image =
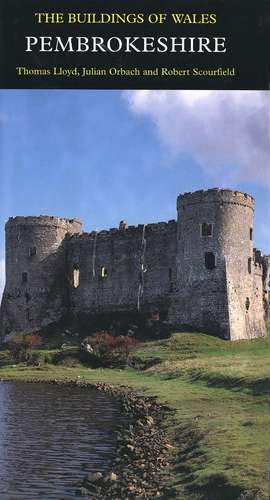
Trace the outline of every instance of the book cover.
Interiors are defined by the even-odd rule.
[[[0,418],[0,496],[3,500],[38,498],[164,498],[224,500],[267,499],[269,494],[268,388],[269,318],[269,57],[269,2],[216,1],[146,2],[108,2],[11,0],[0,5],[0,135],[1,151],[0,280],[2,299],[0,313],[0,395],[2,411]],[[102,394],[86,401],[78,386],[94,385]],[[28,381],[58,381],[53,388],[23,384]],[[22,409],[20,439],[15,433]],[[62,422],[66,422],[67,431],[62,434]]]

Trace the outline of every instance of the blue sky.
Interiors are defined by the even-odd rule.
[[[4,258],[4,225],[9,216],[47,214],[82,219],[85,230],[117,227],[121,219],[126,219],[131,224],[172,219],[176,217],[176,197],[181,192],[218,186],[234,188],[252,193],[256,198],[256,222],[254,236],[256,245],[269,254],[269,200],[268,165],[264,166],[266,155],[266,142],[260,143],[263,132],[268,118],[264,97],[259,102],[254,92],[249,99],[228,100],[224,93],[199,96],[194,100],[194,94],[184,94],[167,91],[163,92],[82,90],[61,91],[31,90],[7,91],[1,90],[0,98],[0,260]]]

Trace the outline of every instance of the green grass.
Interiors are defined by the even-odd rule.
[[[188,499],[232,500],[238,498],[241,490],[249,490],[253,492],[249,498],[255,498],[255,490],[260,490],[260,498],[265,499],[269,498],[269,426],[270,421],[269,400],[269,369],[270,337],[258,339],[252,341],[228,342],[199,333],[176,333],[170,339],[141,344],[135,355],[145,361],[155,357],[160,359],[159,363],[144,371],[111,369],[92,369],[82,366],[76,359],[76,350],[67,350],[65,356],[69,361],[69,366],[65,366],[65,359],[59,365],[43,364],[39,367],[32,368],[21,365],[14,367],[9,362],[8,353],[4,352],[0,353],[0,378],[27,380],[35,378],[44,380],[53,379],[74,379],[79,378],[94,382],[102,381],[119,385],[123,384],[156,396],[177,410],[168,420],[168,433],[174,445],[174,466],[175,486],[178,499]],[[56,351],[49,351],[51,356]]]

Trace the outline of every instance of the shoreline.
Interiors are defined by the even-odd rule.
[[[132,498],[153,500],[157,498],[164,499],[176,497],[171,484],[173,476],[170,471],[171,460],[174,447],[169,441],[166,435],[165,424],[165,418],[176,410],[157,401],[157,397],[142,395],[131,388],[123,385],[117,386],[101,382],[95,383],[77,380],[64,380],[56,379],[52,380],[32,379],[24,380],[1,378],[0,382],[19,382],[43,384],[50,384],[70,386],[85,390],[89,389],[103,392],[114,398],[120,405],[120,411],[123,418],[121,423],[115,430],[117,439],[114,459],[110,465],[109,472],[105,474],[99,472],[87,474],[83,481],[77,484],[76,496],[91,499],[111,499]]]
[[[170,339],[146,342],[139,347],[132,366],[125,369],[95,368],[82,364],[74,348],[64,351],[54,348],[37,351],[39,366],[31,366],[21,363],[15,365],[8,351],[0,352],[0,380],[71,383],[82,386],[106,387],[110,390],[135,393],[144,399],[175,409],[175,413],[164,417],[160,424],[165,429],[168,440],[172,445],[169,470],[173,478],[163,485],[173,485],[173,489],[167,497],[185,500],[213,499],[221,496],[233,500],[268,500],[267,461],[269,451],[267,430],[269,426],[269,376],[268,363],[270,348],[270,337],[257,339],[253,341],[229,343],[202,333],[176,332]],[[126,441],[121,453],[126,454],[126,463],[135,458]],[[126,396],[121,396],[124,405]]]

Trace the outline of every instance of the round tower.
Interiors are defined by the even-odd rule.
[[[254,313],[259,303],[254,296],[253,228],[254,198],[248,194],[225,189],[209,189],[181,195],[177,199],[178,222],[177,261],[177,291],[174,305],[172,309],[173,319],[179,323],[203,330],[230,339],[247,338],[258,335],[258,329],[263,333],[264,326],[259,312],[260,321],[254,320]]]
[[[18,217],[10,218],[6,224],[6,282],[1,311],[3,329],[5,334],[12,332],[32,331],[48,324],[59,320],[66,312],[67,301],[66,292],[65,251],[65,235],[81,232],[81,221],[47,216],[38,217]]]

